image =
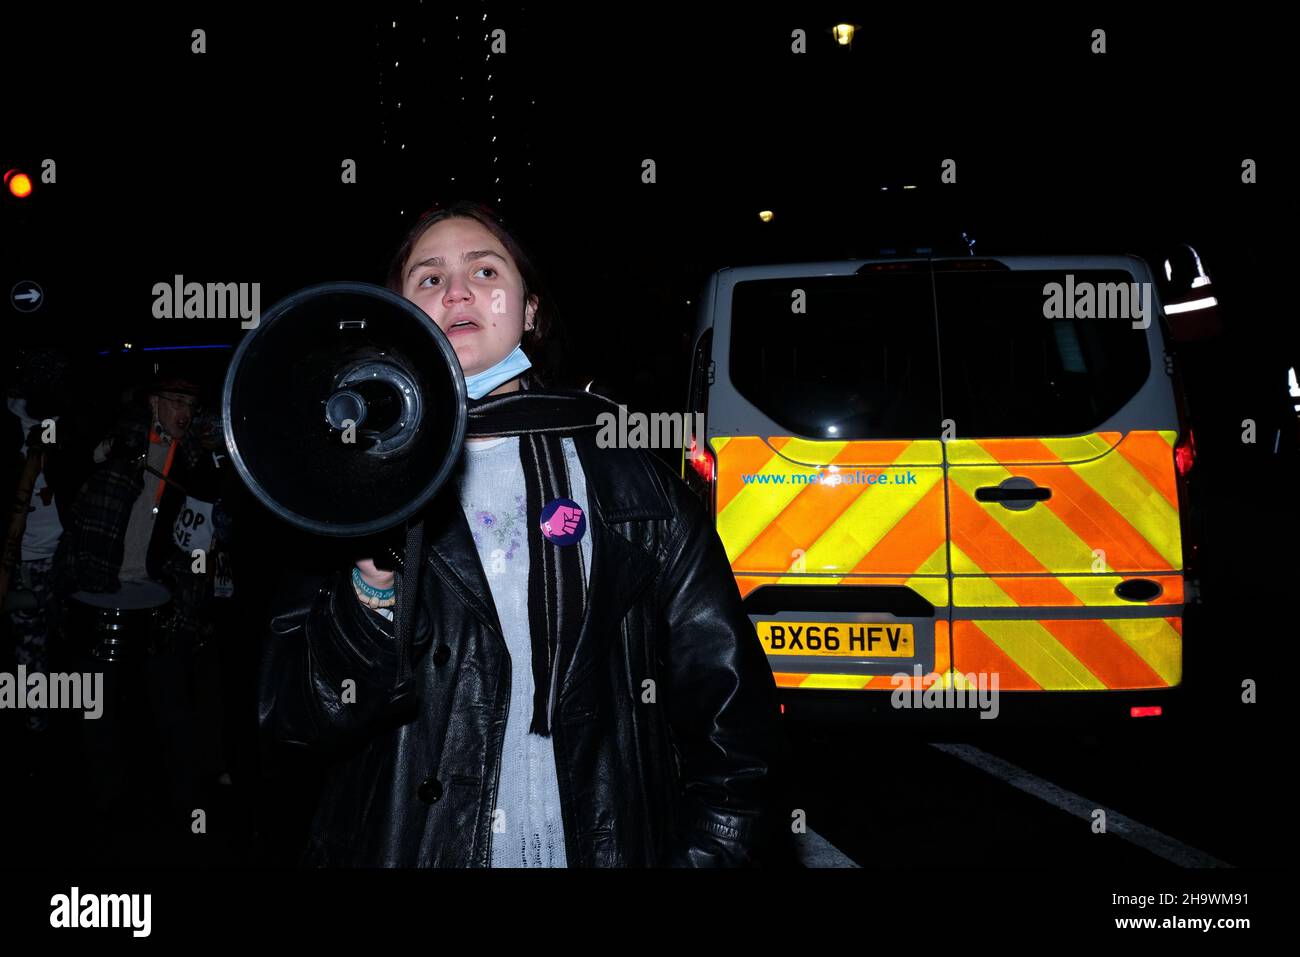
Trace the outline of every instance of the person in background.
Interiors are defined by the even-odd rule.
[[[98,464],[78,496],[56,564],[70,592],[121,593],[123,584],[149,582],[164,585],[171,598],[143,669],[155,730],[164,740],[173,811],[186,822],[207,787],[225,774],[220,733],[219,673],[210,641],[213,631],[210,610],[213,571],[207,555],[212,543],[213,509],[223,478],[216,453],[225,448],[219,429],[197,434],[193,427],[199,410],[200,387],[188,379],[174,376],[158,379],[145,391],[146,404],[134,403],[124,409],[111,435],[94,452]],[[121,748],[127,739],[116,721],[99,720],[87,747],[102,809],[123,796],[126,785]]]
[[[54,557],[77,490],[90,467],[89,454],[75,455],[75,430],[62,414],[69,403],[70,364],[62,352],[48,347],[33,347],[17,350],[12,384],[7,391],[5,411],[0,416],[0,446],[3,450],[3,470],[0,474],[0,494],[5,495],[4,552],[0,572],[0,601],[9,613],[14,663],[25,667],[27,675],[50,673],[50,649],[59,630],[59,602],[54,583]],[[23,711],[24,746],[28,751],[21,764],[28,773],[34,773],[49,749],[34,743],[49,727],[49,714],[46,710],[32,709]]]

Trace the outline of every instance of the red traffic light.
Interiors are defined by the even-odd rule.
[[[30,195],[32,191],[32,182],[28,175],[16,169],[11,169],[5,173],[4,180],[11,194],[18,198],[24,198]]]

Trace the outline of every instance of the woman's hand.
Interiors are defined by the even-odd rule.
[[[389,589],[394,587],[395,575],[393,571],[382,570],[377,568],[373,559],[361,559],[355,563],[360,573],[362,580],[373,587],[379,589]]]

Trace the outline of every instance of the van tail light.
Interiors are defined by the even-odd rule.
[[[1197,579],[1200,565],[1199,552],[1201,540],[1199,518],[1195,512],[1190,493],[1190,474],[1196,460],[1196,448],[1194,434],[1189,424],[1190,415],[1180,365],[1171,357],[1170,365],[1178,419],[1179,438],[1174,447],[1174,463],[1183,557],[1183,567],[1185,578]]]
[[[700,495],[708,510],[712,515],[716,472],[716,462],[710,450],[701,446],[697,437],[692,436],[686,452],[688,467],[685,471],[685,477],[689,486]]]
[[[694,437],[692,437],[688,453],[693,468],[699,477],[707,482],[712,483],[715,478],[715,463],[711,454],[707,449],[699,448]]]
[[[1179,505],[1180,528],[1182,543],[1184,574],[1189,577],[1195,577],[1199,568],[1199,555],[1200,541],[1193,515],[1189,489],[1189,475],[1195,460],[1195,447],[1194,436],[1191,430],[1186,430],[1185,437],[1176,442],[1174,450],[1175,474]]]
[[[1162,707],[1157,705],[1155,706],[1134,706],[1130,708],[1130,716],[1134,718],[1158,716],[1162,716]]]
[[[1184,438],[1177,443],[1174,450],[1176,470],[1180,479],[1186,477],[1190,471],[1195,461],[1195,444],[1193,431],[1188,430]]]
[[[711,451],[707,448],[707,431],[702,427],[699,432],[694,429],[689,431],[689,442],[683,450],[681,473],[684,481],[701,499],[708,514],[712,517],[714,511],[716,463]],[[687,400],[688,421],[702,425],[708,414],[709,387],[715,378],[712,350],[713,330],[711,326],[703,332],[695,346],[690,383]]]
[[[1186,386],[1183,381],[1183,370],[1177,354],[1165,354],[1165,363],[1174,384],[1174,403],[1178,411],[1178,441],[1174,443],[1174,484],[1178,489],[1178,523],[1183,542],[1183,578],[1194,584],[1200,574],[1200,557],[1203,517],[1192,501],[1191,488],[1192,465],[1196,465],[1196,437],[1191,428],[1191,413],[1188,409]]]

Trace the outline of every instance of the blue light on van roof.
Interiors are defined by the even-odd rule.
[[[216,349],[229,349],[234,347],[229,344],[203,344],[201,345],[184,345],[164,346],[144,347],[141,351],[180,351],[193,350]]]
[[[223,349],[230,349],[234,346],[230,344],[200,344],[198,345],[175,345],[144,347],[137,351],[147,352],[156,351],[177,351]],[[109,355],[111,350],[99,350],[98,355]],[[130,346],[119,350],[124,353],[131,351]]]

